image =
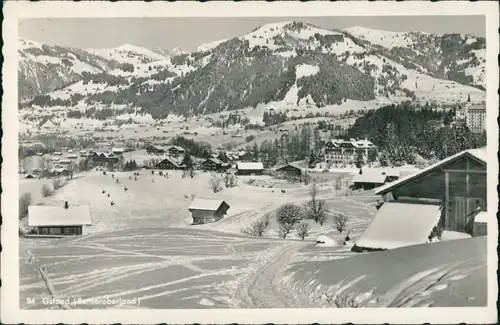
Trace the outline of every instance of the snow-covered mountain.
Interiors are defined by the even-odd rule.
[[[442,35],[420,32],[394,32],[365,28],[360,26],[343,29],[347,32],[363,40],[369,41],[372,45],[381,47],[387,50],[392,55],[401,57],[421,68],[426,72],[440,78],[444,78],[471,85],[479,86],[485,89],[485,72],[486,52],[485,39],[469,35],[451,34]]]
[[[92,54],[80,49],[52,46],[22,39],[18,41],[18,73],[19,95],[21,97],[30,96],[38,94],[44,94],[54,90],[71,84],[81,78],[82,73],[86,72],[92,74],[100,73],[117,67],[117,63]]]
[[[484,59],[485,39],[455,34],[441,35],[416,32],[397,33],[355,27],[344,30],[327,30],[299,22],[281,22],[264,25],[241,37],[201,45],[192,53],[155,51],[128,45],[109,50],[79,50],[110,65],[85,74],[71,84],[56,91],[42,92],[43,96],[23,100],[21,105],[40,115],[66,115],[73,117],[101,118],[130,113],[149,114],[155,118],[163,118],[170,114],[184,115],[205,114],[268,105],[276,107],[340,107],[344,105],[364,106],[368,103],[385,103],[406,100],[454,104],[466,101],[469,94],[472,101],[484,101]],[[31,54],[38,60],[46,60],[44,55]]]

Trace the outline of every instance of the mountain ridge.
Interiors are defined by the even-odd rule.
[[[72,111],[75,116],[82,115],[93,118],[96,112],[104,110],[111,116],[128,113],[149,114],[154,118],[164,118],[170,114],[185,115],[197,115],[255,107],[260,105],[329,107],[342,105],[348,101],[396,101],[408,100],[445,102],[451,104],[466,100],[469,94],[475,102],[483,99],[485,60],[481,55],[486,43],[480,38],[455,34],[442,35],[417,32],[391,32],[381,35],[379,30],[360,35],[356,30],[328,30],[300,22],[281,22],[263,25],[240,37],[201,44],[195,52],[179,51],[172,55],[129,45],[98,53],[89,53],[92,62],[101,59],[101,70],[93,63],[94,71],[84,71],[68,79],[69,85],[56,90],[40,93],[22,101],[22,108],[30,108],[41,113],[55,109],[67,114]],[[78,50],[55,48],[62,53],[74,54]],[[398,36],[396,46],[387,46],[388,40]],[[432,61],[427,57],[425,50],[434,53]],[[19,88],[25,87],[20,81]]]

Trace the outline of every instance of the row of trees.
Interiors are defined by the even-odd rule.
[[[318,189],[317,184],[313,182],[310,189],[310,199],[302,206],[290,203],[282,206],[276,211],[276,219],[279,225],[279,234],[280,238],[286,239],[292,230],[295,229],[298,236],[303,240],[309,235],[310,228],[309,223],[305,222],[306,219],[312,220],[322,226],[326,223],[328,216],[332,214],[325,201],[318,198]],[[249,226],[241,231],[251,236],[262,237],[269,224],[270,215],[268,214],[255,221]],[[350,217],[342,213],[333,213],[332,226],[341,234],[347,230]]]

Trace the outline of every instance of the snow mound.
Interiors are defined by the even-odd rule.
[[[316,246],[319,247],[338,247],[343,246],[340,244],[332,238],[327,236],[322,235],[317,237]]]
[[[377,249],[389,249],[426,243],[433,228],[438,224],[441,213],[438,205],[389,202],[382,205],[374,219],[356,243],[356,246],[360,248]]]

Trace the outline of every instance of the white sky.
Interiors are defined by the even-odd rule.
[[[268,23],[284,21],[299,21],[308,22],[326,29],[360,26],[370,28],[394,31],[420,31],[436,33],[452,33],[467,34],[485,37],[485,16],[386,16],[382,17],[370,16],[339,16],[337,17],[286,17],[210,18],[72,18],[28,19],[19,21],[19,37],[48,44],[81,48],[112,48],[125,44],[131,44],[152,49],[156,48],[171,49],[177,47],[190,51],[195,49],[198,45],[222,39],[238,37],[250,32],[257,27]]]

